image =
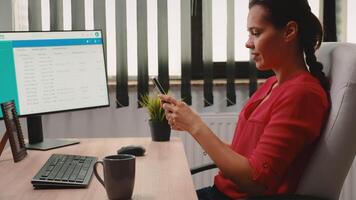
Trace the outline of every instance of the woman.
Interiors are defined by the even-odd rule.
[[[231,145],[226,144],[216,137],[199,116],[184,103],[166,95],[160,96],[166,113],[167,120],[173,129],[189,132],[209,155],[218,167],[220,171],[214,180],[214,186],[202,189],[197,191],[199,199],[237,199],[252,196],[294,193],[301,175],[319,135],[329,108],[328,92],[329,84],[322,70],[322,64],[317,62],[314,52],[320,45],[322,37],[322,30],[319,20],[312,14],[307,0],[251,0],[249,4],[249,12],[247,20],[247,28],[250,36],[246,43],[259,70],[273,70],[275,75],[267,80],[249,100],[242,109]]]

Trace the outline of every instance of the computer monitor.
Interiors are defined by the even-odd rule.
[[[109,106],[109,100],[106,67],[104,55],[103,40],[102,34],[100,30],[93,30],[91,31],[60,31],[38,32],[0,32],[0,103],[11,100],[15,101],[18,115],[28,117],[28,128],[33,127],[40,130],[29,130],[29,140],[33,137],[38,138],[42,138],[42,125],[39,116],[44,114]],[[39,143],[40,141],[30,142],[31,143],[37,143],[46,148],[48,144]],[[0,118],[4,117],[0,112]],[[56,148],[49,145],[49,148]]]

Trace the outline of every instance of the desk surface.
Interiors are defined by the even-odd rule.
[[[116,150],[123,146],[132,144],[145,146],[146,150],[146,156],[142,157],[137,157],[136,164],[136,176],[134,189],[133,200],[148,200],[163,199],[192,200],[197,199],[182,143],[179,139],[174,138],[169,142],[152,142],[150,138],[114,138],[96,139],[82,139],[80,144],[52,150],[48,151],[28,151],[27,157],[18,163],[14,163],[12,157],[11,152],[9,148],[4,151],[0,158],[0,199],[48,199],[52,200],[59,199],[107,199],[105,190],[101,184],[93,176],[88,188],[82,189],[56,189],[34,190],[31,183],[32,178],[42,166],[52,153],[87,155],[97,156],[99,160],[108,155],[116,154]]]

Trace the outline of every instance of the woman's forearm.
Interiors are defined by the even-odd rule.
[[[250,194],[260,194],[264,191],[264,187],[252,181],[251,174],[251,169],[247,159],[243,156],[238,154],[231,149],[229,145],[220,140],[209,128],[203,121],[199,115],[192,110],[184,103],[166,95],[160,95],[161,102],[165,102],[162,106],[165,110],[167,120],[172,127],[178,130],[184,130],[190,133],[195,139],[209,155],[222,172],[225,177],[228,178],[234,182],[242,192],[246,192]]]

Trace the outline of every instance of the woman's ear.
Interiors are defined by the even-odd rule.
[[[298,24],[294,21],[290,21],[290,23],[289,21],[285,27],[285,31],[284,36],[286,42],[289,42],[294,40],[298,38],[298,33],[299,29],[298,28]]]

